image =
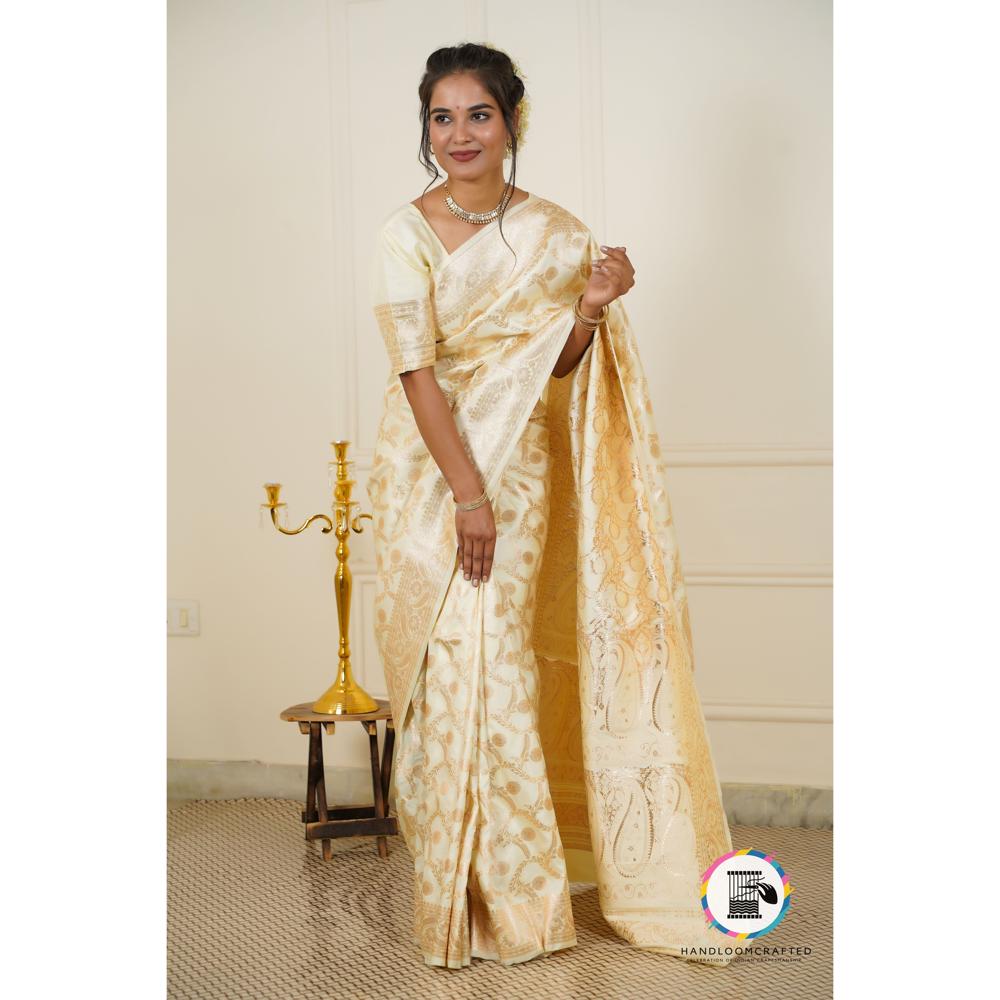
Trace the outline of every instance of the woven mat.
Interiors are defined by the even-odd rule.
[[[734,848],[762,848],[774,854],[796,888],[787,915],[775,929],[747,945],[813,949],[806,956],[738,956],[728,967],[718,968],[639,950],[615,936],[600,915],[596,887],[581,882],[571,885],[578,946],[509,967],[476,958],[468,968],[453,970],[427,967],[411,939],[412,862],[401,837],[389,837],[390,858],[378,859],[373,838],[333,840],[333,860],[323,863],[318,842],[306,843],[300,818],[301,803],[276,798],[184,802],[168,810],[168,996],[172,998],[282,1000],[397,998],[409,1000],[518,1000],[673,998],[680,1000],[740,1000],[770,996],[807,1000],[832,997],[832,831],[788,828],[733,827]]]

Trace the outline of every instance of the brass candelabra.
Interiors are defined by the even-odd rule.
[[[282,483],[264,483],[267,502],[261,505],[261,510],[269,510],[273,525],[283,534],[294,535],[302,532],[316,520],[326,522],[323,533],[334,532],[337,539],[334,585],[339,632],[337,680],[313,705],[313,712],[333,715],[362,714],[376,711],[377,703],[361,687],[353,677],[350,655],[349,629],[352,587],[352,576],[349,565],[348,531],[363,532],[362,520],[373,516],[368,513],[351,513],[359,502],[351,498],[355,480],[349,477],[348,466],[355,464],[347,459],[348,440],[331,441],[336,461],[329,463],[332,469],[335,465],[336,476],[333,487],[333,519],[324,514],[314,514],[296,528],[288,528],[279,523],[278,512],[288,506],[280,498]]]

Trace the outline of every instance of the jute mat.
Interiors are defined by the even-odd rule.
[[[412,863],[402,838],[389,837],[389,859],[378,859],[373,838],[333,840],[333,860],[323,862],[318,843],[306,843],[300,818],[301,803],[273,798],[183,802],[168,810],[168,996],[172,998],[247,998],[251,1000],[318,1000],[322,998],[434,1000],[519,1000],[674,998],[681,1000],[740,1000],[767,996],[804,1000],[832,997],[832,831],[789,828],[733,827],[734,848],[761,848],[774,854],[796,888],[787,915],[773,931],[744,944],[786,950],[784,955],[739,955],[728,967],[718,968],[639,950],[615,936],[600,915],[596,887],[582,882],[570,886],[579,945],[509,967],[476,958],[468,968],[453,970],[427,967],[411,938]],[[795,955],[791,950],[806,948],[812,953]],[[720,944],[735,943],[719,933]]]

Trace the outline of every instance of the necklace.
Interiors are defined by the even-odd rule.
[[[453,199],[446,183],[444,187],[446,193],[445,203],[452,214],[466,222],[478,225],[486,224],[497,219],[513,195],[513,191],[503,197],[495,208],[486,212],[470,212],[461,208]]]

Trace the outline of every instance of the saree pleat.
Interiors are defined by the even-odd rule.
[[[414,939],[428,964],[458,967],[479,956],[509,964],[576,943],[567,881],[578,877],[596,882],[603,916],[619,936],[642,948],[715,965],[727,965],[726,938],[707,924],[700,901],[702,873],[732,845],[697,690],[686,591],[646,379],[625,309],[617,299],[570,377],[549,377],[573,324],[573,303],[586,283],[598,243],[583,223],[552,202],[533,196],[506,212],[502,235],[494,222],[448,254],[416,207],[407,203],[384,221],[374,261],[372,295],[391,366],[369,482],[376,552],[376,636],[398,733],[391,798],[414,865]],[[430,364],[450,404],[460,438],[492,498],[498,533],[492,577],[474,588],[457,567],[453,501],[447,484],[423,442],[397,375]]]
[[[529,630],[547,524],[548,446],[544,402],[540,400],[517,444],[494,500],[498,531],[497,556],[489,578],[474,588],[456,566],[435,625],[406,719],[399,732],[394,785],[400,828],[414,861],[414,937],[428,964],[461,967],[477,956],[511,964],[576,943],[564,854],[548,785],[538,726],[539,675]]]

